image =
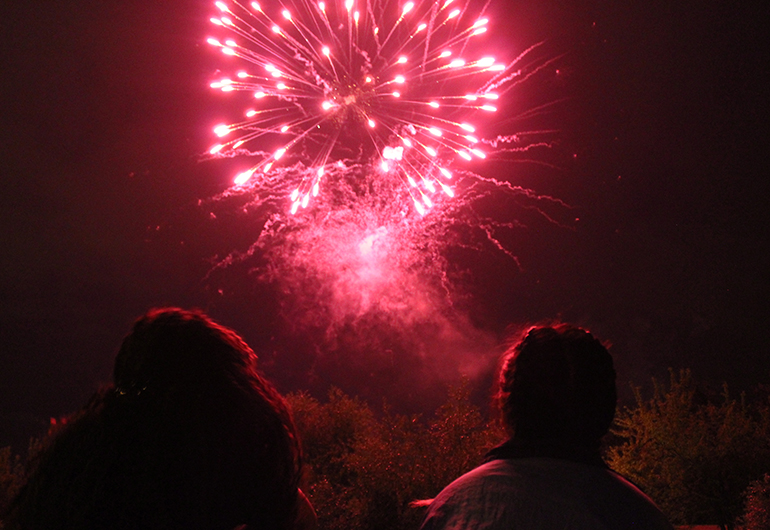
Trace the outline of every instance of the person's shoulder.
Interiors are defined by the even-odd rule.
[[[512,523],[537,525],[546,521],[553,524],[568,524],[575,528],[623,529],[630,527],[654,530],[668,530],[672,528],[651,500],[632,484],[607,468],[549,458],[495,459],[461,476],[442,490],[430,506],[422,530],[458,528],[468,529],[479,528],[491,529],[510,527]]]
[[[603,527],[610,529],[632,528],[642,528],[652,530],[671,530],[673,527],[651,498],[628,480],[608,468],[569,462],[555,464],[563,467],[557,482],[564,484],[569,483],[561,493],[576,500],[586,511],[592,513],[598,519],[602,521]],[[567,473],[566,468],[572,468]]]
[[[490,530],[509,528],[511,524],[511,509],[517,501],[526,496],[526,488],[521,487],[509,462],[502,460],[494,460],[479,466],[459,477],[443,489],[431,503],[420,530],[441,530],[456,529],[471,530],[479,528]]]
[[[495,484],[500,485],[505,484],[510,482],[515,472],[509,462],[504,460],[495,460],[482,464],[457,478],[446,487],[442,491],[437,498],[442,497],[448,497],[462,491],[466,491],[470,490],[475,491],[484,485]]]

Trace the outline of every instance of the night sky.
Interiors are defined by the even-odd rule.
[[[583,325],[613,345],[622,397],[629,400],[628,382],[647,384],[652,376],[665,377],[667,367],[690,367],[696,376],[716,386],[725,380],[737,391],[770,381],[770,351],[766,338],[770,314],[768,176],[766,161],[769,75],[765,33],[769,8],[709,0],[555,1],[492,0],[490,38],[498,54],[513,57],[533,43],[544,41],[543,50],[558,58],[550,72],[508,95],[519,108],[558,100],[542,118],[542,127],[559,128],[558,143],[534,163],[476,167],[478,173],[502,171],[506,180],[569,204],[559,214],[571,221],[561,228],[522,211],[525,227],[507,238],[521,266],[500,255],[449,254],[462,295],[454,308],[462,323],[456,345],[474,344],[473,353],[423,358],[409,354],[409,339],[395,333],[380,339],[381,350],[366,355],[347,342],[363,329],[383,329],[387,322],[346,331],[319,362],[320,336],[315,332],[298,333],[284,317],[291,300],[256,282],[248,268],[235,266],[209,275],[217,256],[248,247],[262,229],[259,219],[240,219],[238,229],[202,214],[197,202],[226,190],[233,174],[224,161],[201,161],[212,141],[211,128],[226,112],[220,95],[207,88],[222,59],[205,44],[213,8],[209,1],[112,1],[4,2],[0,9],[2,92],[0,230],[0,447],[12,443],[21,451],[30,435],[44,433],[50,419],[76,410],[99,385],[109,381],[114,355],[132,320],[154,305],[198,306],[242,334],[260,355],[264,370],[283,392],[307,388],[321,397],[332,384],[379,404],[383,397],[404,412],[430,411],[441,399],[441,391],[478,357],[480,368],[472,373],[481,402],[490,387],[489,374],[507,332],[523,323],[556,317]],[[425,377],[440,366],[441,378]]]

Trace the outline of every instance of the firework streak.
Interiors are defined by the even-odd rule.
[[[372,0],[362,5],[354,0],[327,3],[298,0],[262,6],[257,3],[215,2],[220,14],[210,20],[224,34],[207,41],[246,66],[231,77],[218,78],[211,86],[224,92],[245,91],[254,97],[242,121],[215,126],[214,131],[222,140],[210,149],[212,155],[229,156],[246,153],[258,161],[235,177],[235,184],[240,186],[253,179],[265,179],[280,164],[301,160],[307,169],[298,185],[289,192],[291,213],[307,206],[311,198],[318,195],[331,164],[349,159],[373,161],[374,170],[402,181],[416,210],[423,216],[440,195],[454,196],[450,163],[458,158],[463,163],[486,156],[475,128],[486,113],[496,112],[498,98],[521,73],[512,71],[527,52],[507,65],[487,56],[469,58],[473,41],[486,32],[489,20],[452,0],[402,3]]]
[[[222,279],[221,294],[244,290],[242,276],[218,276],[217,270],[243,266],[259,284],[273,284],[281,295],[281,314],[299,328],[337,330],[367,317],[387,318],[395,328],[411,329],[447,314],[455,318],[454,303],[465,299],[462,290],[475,257],[483,255],[485,264],[501,257],[514,272],[522,270],[517,251],[519,230],[528,229],[542,234],[547,226],[571,227],[569,207],[558,200],[508,182],[512,161],[554,167],[541,157],[559,131],[543,127],[542,118],[556,101],[506,97],[513,89],[539,72],[557,74],[548,67],[559,57],[548,57],[538,43],[503,63],[478,51],[490,46],[484,33],[492,21],[456,0],[420,3],[373,0],[347,0],[342,3],[273,0],[270,5],[217,2],[217,16],[211,19],[218,32],[207,41],[225,54],[224,68],[229,77],[218,77],[211,86],[246,106],[243,120],[213,127],[220,140],[210,151],[211,158],[234,158],[235,185],[202,204],[224,232],[243,239],[248,248],[218,249],[208,279]],[[484,165],[494,176],[481,176],[471,169],[485,158]],[[251,167],[236,167],[245,159]]]

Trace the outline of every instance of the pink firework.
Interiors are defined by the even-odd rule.
[[[505,66],[489,56],[469,57],[471,40],[486,32],[489,20],[452,0],[402,3],[376,0],[313,1],[295,0],[263,6],[254,1],[247,5],[233,0],[215,2],[220,14],[210,20],[224,34],[207,40],[245,67],[231,76],[218,79],[210,85],[225,92],[243,91],[251,95],[243,120],[215,126],[214,132],[222,140],[211,148],[211,154],[248,154],[258,161],[235,177],[235,185],[266,178],[282,164],[301,162],[307,169],[298,185],[289,194],[291,214],[308,205],[311,198],[318,195],[331,166],[347,160],[371,161],[374,170],[402,182],[417,211],[423,215],[441,196],[454,197],[450,167],[455,159],[467,163],[476,157],[485,158],[476,129],[478,115],[496,111],[497,90],[515,76],[507,72],[517,61]]]

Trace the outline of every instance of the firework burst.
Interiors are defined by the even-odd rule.
[[[424,214],[441,197],[455,196],[450,163],[487,157],[476,129],[485,114],[497,111],[497,99],[521,73],[514,69],[523,56],[506,64],[488,55],[473,55],[473,41],[486,32],[490,20],[453,0],[414,2],[339,0],[333,2],[298,0],[273,5],[247,4],[233,0],[216,2],[219,14],[210,21],[223,33],[207,41],[246,68],[212,82],[211,87],[226,92],[247,92],[251,101],[242,120],[213,128],[220,140],[209,152],[221,156],[250,155],[257,162],[234,178],[237,186],[256,179],[267,179],[280,165],[302,163],[305,169],[298,185],[288,192],[291,214],[308,205],[311,198],[318,195],[332,165],[341,161],[368,161],[382,177],[401,182],[417,212]]]
[[[304,362],[286,361],[285,371],[306,370],[309,380],[324,379],[344,388],[361,383],[355,394],[401,395],[403,388],[428,392],[433,383],[451,381],[457,372],[474,377],[487,372],[495,338],[476,327],[478,278],[506,278],[524,270],[518,258],[524,230],[545,239],[548,229],[572,226],[570,208],[560,201],[511,182],[511,163],[531,162],[544,165],[558,132],[542,126],[555,100],[542,85],[527,84],[514,100],[505,96],[538,73],[557,72],[548,68],[556,59],[537,44],[501,62],[482,52],[490,47],[484,34],[492,21],[460,0],[323,0],[273,0],[264,5],[229,0],[216,3],[218,14],[211,20],[218,32],[208,42],[225,54],[226,71],[211,86],[246,104],[243,119],[213,128],[220,140],[209,150],[212,158],[232,158],[236,170],[235,185],[199,205],[206,230],[215,230],[218,237],[202,238],[216,245],[207,279],[217,297],[244,297],[275,314],[284,352],[304,352]],[[482,164],[488,177],[473,169]]]
[[[541,116],[552,104],[530,105],[531,99],[507,101],[507,93],[554,62],[537,44],[503,64],[477,50],[485,48],[482,35],[491,22],[480,13],[446,0],[416,4],[382,0],[350,0],[337,4],[291,0],[271,7],[230,1],[216,3],[219,13],[212,21],[222,34],[208,40],[226,55],[231,76],[217,79],[211,86],[249,101],[243,121],[214,127],[221,139],[211,150],[211,156],[253,160],[249,169],[237,171],[236,184],[203,205],[225,232],[249,239],[248,248],[218,251],[209,280],[223,279],[222,294],[243,290],[242,276],[231,283],[216,272],[232,266],[245,267],[250,278],[276,287],[285,319],[300,327],[334,330],[376,315],[405,330],[441,316],[454,318],[475,255],[497,255],[521,270],[515,246],[516,234],[524,227],[543,233],[543,224],[568,226],[569,208],[560,201],[512,184],[503,177],[486,177],[471,171],[470,161],[483,159],[489,172],[508,174],[510,162],[544,162],[534,152],[550,148],[555,131],[541,128]],[[494,119],[497,105],[505,105],[505,120]],[[256,233],[244,227],[258,225]]]

